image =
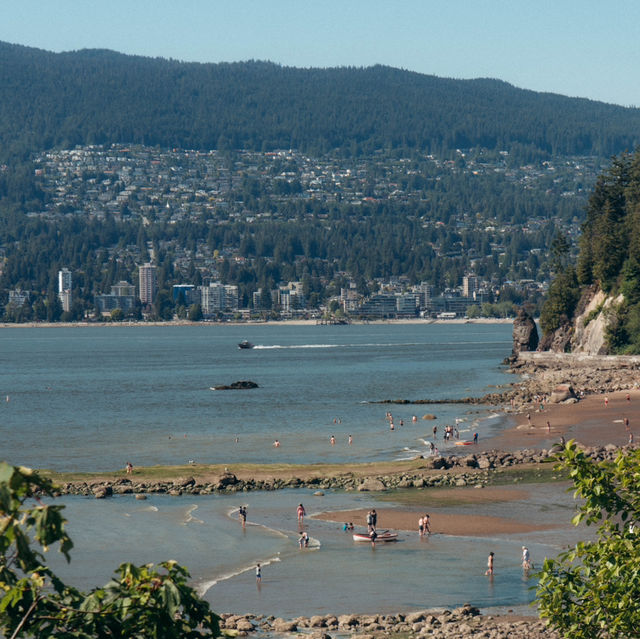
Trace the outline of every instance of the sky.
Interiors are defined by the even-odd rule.
[[[264,60],[295,67],[369,66],[380,64],[443,77],[464,79],[484,77],[501,79],[521,88],[586,98],[627,106],[640,106],[640,0],[495,0],[151,0],[2,0],[0,11],[0,40],[57,52],[91,48],[109,49],[123,53],[198,62],[224,62]]]

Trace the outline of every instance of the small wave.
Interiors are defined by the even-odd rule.
[[[488,419],[495,419],[501,416],[500,414],[495,413],[491,413],[485,418]]]
[[[232,578],[255,569],[257,563],[260,563],[262,567],[268,566],[273,563],[282,561],[277,555],[266,560],[257,561],[239,568],[236,570],[222,575],[214,579],[208,580],[196,586],[196,590],[199,596],[202,597],[214,586],[220,582],[225,581]]]
[[[198,507],[197,505],[193,505],[187,509],[185,519],[181,524],[186,526],[189,522],[194,522],[202,524],[205,522],[193,516],[192,514]]]

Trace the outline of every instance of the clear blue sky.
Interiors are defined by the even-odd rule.
[[[3,0],[0,12],[0,40],[55,51],[66,51],[87,48],[106,48],[125,53],[203,62],[266,60],[297,67],[368,66],[378,63],[443,77],[464,78],[490,77],[501,79],[523,88],[582,97],[629,106],[640,106],[640,0],[485,0],[154,0]]]

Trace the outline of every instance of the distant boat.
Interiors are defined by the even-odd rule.
[[[239,349],[250,349],[254,348],[254,344],[253,344],[247,340],[244,340],[239,343],[238,344]]]

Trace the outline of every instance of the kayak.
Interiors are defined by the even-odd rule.
[[[385,532],[379,533],[374,541],[381,541],[385,542],[390,541],[397,541],[399,534],[386,531]],[[365,533],[353,533],[353,541],[363,541],[370,542],[371,540],[369,534]]]

